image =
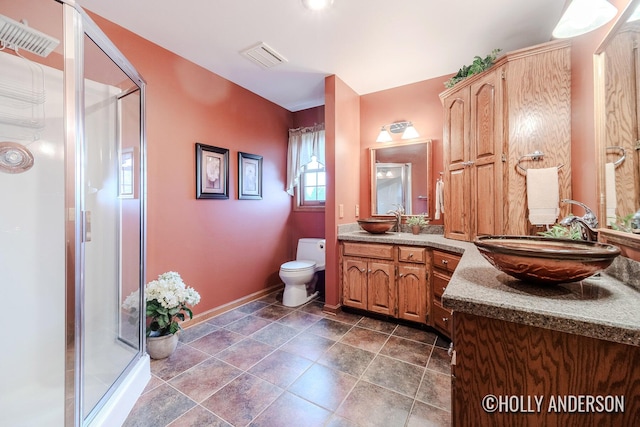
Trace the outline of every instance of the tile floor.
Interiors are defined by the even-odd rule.
[[[448,342],[434,333],[405,325],[349,313],[334,316],[321,313],[322,304],[315,301],[294,309],[281,305],[281,293],[274,293],[184,330],[175,353],[167,359],[151,361],[152,378],[127,419],[124,426],[268,426],[272,427],[295,426],[309,427],[316,426],[344,427],[359,426],[450,426],[450,359],[447,354]]]

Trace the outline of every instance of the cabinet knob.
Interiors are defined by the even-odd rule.
[[[442,287],[442,288],[443,293],[446,289],[446,287]]]
[[[448,264],[448,260],[442,259],[441,261],[443,265],[447,265]]]
[[[411,252],[408,256],[408,258],[412,258],[414,254],[412,253]]]
[[[366,269],[364,268],[363,267],[360,271],[364,273],[365,271],[366,273]]]
[[[448,317],[444,317],[442,318],[443,322],[448,322],[449,318]]]
[[[404,276],[402,273],[400,274],[399,275],[400,278]]]
[[[373,271],[370,269],[369,268],[368,273],[371,273]]]

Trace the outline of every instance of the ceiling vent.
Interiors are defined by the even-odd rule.
[[[289,61],[285,58],[270,47],[264,43],[260,43],[241,52],[241,54],[261,67],[267,69]]]

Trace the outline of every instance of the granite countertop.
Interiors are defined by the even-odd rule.
[[[473,243],[447,239],[437,234],[389,233],[374,235],[358,229],[356,223],[356,228],[339,228],[338,240],[423,246],[464,254],[442,297],[443,305],[451,310],[502,320],[636,346],[640,346],[640,292],[623,282],[605,273],[579,282],[545,287],[525,283],[498,270],[483,258]]]

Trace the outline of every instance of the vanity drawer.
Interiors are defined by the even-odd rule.
[[[370,244],[345,242],[343,244],[343,254],[347,255],[370,258],[387,259],[392,260],[394,259],[393,252],[393,245]]]
[[[433,267],[439,269],[447,271],[451,273],[455,270],[460,260],[460,256],[436,250],[433,250]]]
[[[443,293],[444,293],[445,289],[449,282],[449,277],[438,272],[434,271],[432,275],[432,288],[434,297],[438,302],[441,298]]]
[[[424,264],[426,260],[426,248],[413,247],[405,246],[399,246],[398,249],[399,258],[398,256],[399,261],[404,262],[408,262]]]
[[[434,301],[432,305],[433,313],[433,323],[435,327],[450,336],[452,331],[452,316],[451,311],[441,306],[438,302]]]

